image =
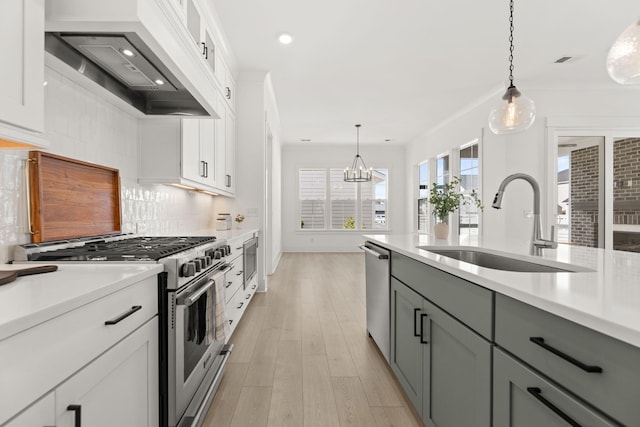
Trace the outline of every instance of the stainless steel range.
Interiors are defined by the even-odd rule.
[[[216,288],[221,289],[225,283],[225,273],[229,266],[225,259],[232,249],[222,241],[217,241],[215,237],[140,237],[128,235],[112,236],[16,246],[14,257],[16,262],[77,263],[81,262],[102,263],[162,263],[165,271],[159,275],[160,360],[160,418],[162,427],[196,427],[200,425],[217,389],[232,346],[227,346],[221,338],[216,339],[216,326],[220,329],[224,320],[216,310],[216,300],[222,298],[220,306],[224,306],[224,297],[216,294]]]

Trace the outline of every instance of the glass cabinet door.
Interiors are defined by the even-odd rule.
[[[640,137],[622,137],[613,139],[613,223],[612,227],[613,237],[613,249],[635,252],[640,252]]]

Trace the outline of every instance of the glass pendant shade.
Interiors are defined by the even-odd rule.
[[[618,83],[627,85],[640,84],[640,19],[627,28],[614,42],[609,51],[607,58],[607,69],[608,73],[613,80]]]
[[[489,116],[489,126],[492,132],[496,134],[511,134],[520,132],[529,128],[534,123],[536,110],[534,102],[526,96],[521,94],[514,86],[510,86],[500,100],[492,109]]]

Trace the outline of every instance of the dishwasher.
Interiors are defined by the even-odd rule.
[[[359,246],[365,253],[366,287],[366,326],[369,334],[375,342],[387,361],[389,361],[390,347],[390,272],[389,263],[390,252],[383,248],[375,245],[369,242],[366,242]]]

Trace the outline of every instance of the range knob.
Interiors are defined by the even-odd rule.
[[[187,277],[194,276],[196,272],[196,267],[194,262],[187,262],[181,266],[181,276],[183,277]]]
[[[209,249],[205,251],[205,257],[208,257],[213,258],[214,253],[214,249]]]
[[[220,259],[224,257],[225,256],[224,253],[223,249],[219,248],[214,251],[214,259]]]
[[[203,268],[204,267],[201,259],[199,258],[197,258],[193,260],[194,265],[195,263],[195,268],[196,272],[200,272]]]
[[[213,261],[211,256],[208,255],[204,257],[204,259],[206,267],[208,267],[212,265]]]

